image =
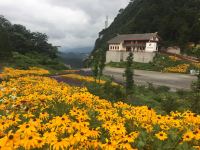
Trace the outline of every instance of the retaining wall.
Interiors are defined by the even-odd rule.
[[[107,51],[106,56],[106,63],[113,62],[127,61],[126,60],[129,55],[129,52],[115,51]],[[137,62],[148,63],[152,61],[153,61],[153,59],[155,56],[155,52],[133,52],[134,57],[134,61]]]

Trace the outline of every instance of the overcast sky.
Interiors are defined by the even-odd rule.
[[[106,15],[110,16],[109,17],[109,24],[117,14],[119,9],[126,7],[126,6],[130,0],[0,0],[0,14],[5,16],[9,20],[13,23],[17,24],[21,24],[25,26],[32,31],[37,31],[48,34],[49,41],[56,45],[68,48],[72,48],[89,47],[93,46],[99,32],[104,28]]]

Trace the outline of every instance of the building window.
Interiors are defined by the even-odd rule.
[[[129,52],[131,51],[131,47],[126,47],[126,51]]]

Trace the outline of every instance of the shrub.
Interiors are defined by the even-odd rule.
[[[166,96],[162,97],[161,104],[162,109],[168,113],[168,115],[171,111],[175,111],[178,110],[179,106],[178,100],[177,102],[178,97],[176,97],[169,95],[164,95]]]

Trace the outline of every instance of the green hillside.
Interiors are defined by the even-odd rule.
[[[65,68],[64,64],[60,61],[57,55],[58,51],[57,47],[53,46],[52,44],[48,43],[48,39],[47,35],[42,33],[36,32],[32,32],[25,27],[21,25],[15,24],[13,24],[4,17],[0,15],[0,65],[26,69],[31,66],[36,66],[43,67],[51,69],[63,69]]]
[[[119,13],[112,23],[109,28],[103,30],[99,33],[99,37],[96,41],[95,46],[93,52],[97,49],[101,48],[105,50],[107,49],[107,41],[118,34],[135,33],[145,33],[158,32],[162,40],[162,46],[177,45],[181,47],[185,47],[188,42],[192,42],[196,44],[200,41],[200,1],[198,0],[138,0],[131,0],[128,6],[124,9],[120,9]]]

